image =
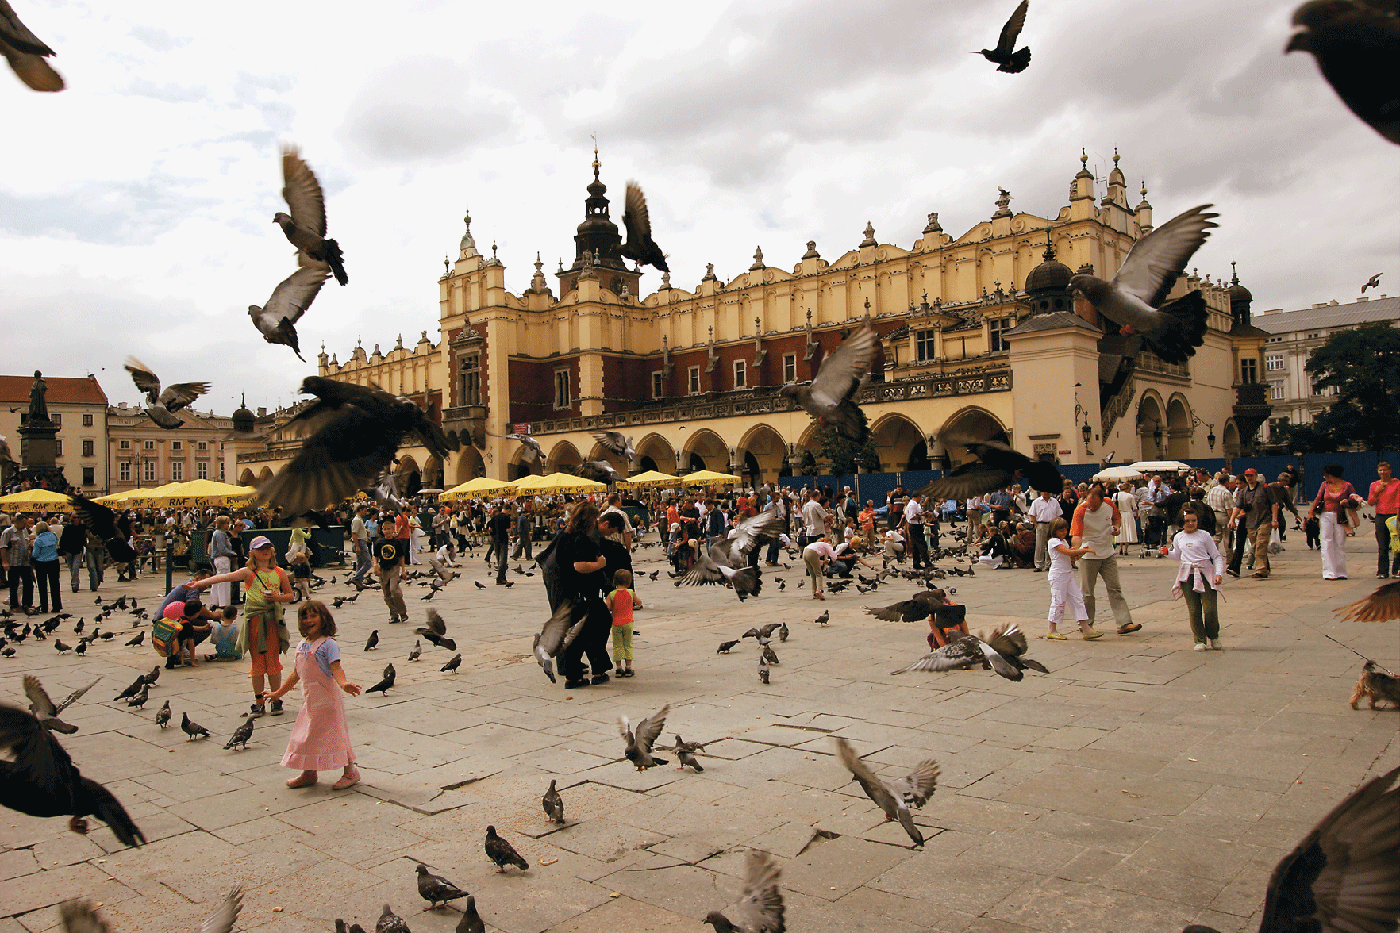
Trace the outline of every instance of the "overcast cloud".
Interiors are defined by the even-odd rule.
[[[596,131],[610,194],[634,177],[646,186],[656,238],[669,253],[674,285],[693,289],[710,261],[724,281],[746,270],[758,244],[770,266],[792,268],[812,238],[828,260],[855,246],[868,219],[882,242],[909,248],[933,210],[954,237],[991,215],[999,184],[1013,192],[1012,208],[1052,217],[1065,202],[1082,146],[1103,178],[1117,145],[1132,195],[1145,180],[1158,223],[1204,200],[1216,204],[1222,224],[1192,263],[1219,278],[1234,259],[1260,310],[1355,298],[1370,274],[1387,271],[1385,292],[1400,290],[1397,150],[1346,111],[1307,55],[1284,56],[1291,2],[1183,0],[1171,4],[1033,0],[1023,40],[1034,52],[1029,71],[1008,77],[971,52],[993,43],[1015,0],[899,0],[691,4],[686,10],[649,2],[340,5],[250,0],[233,9],[141,0],[114,5],[74,0],[13,0],[20,17],[54,49],[69,91],[39,96],[0,71],[6,143],[0,150],[0,303],[5,373],[96,374],[113,402],[139,400],[120,364],[134,353],[168,382],[207,378],[215,385],[200,410],[292,403],[308,366],[260,339],[245,314],[294,269],[291,249],[270,217],[282,208],[278,142],[296,142],[326,188],[330,231],[343,246],[352,285],[325,287],[298,329],[308,359],[323,343],[343,361],[359,339],[368,349],[435,335],[443,254],[455,255],[466,208],[482,252],[497,244],[512,292],[527,287],[537,249],[550,272],[572,257]]]

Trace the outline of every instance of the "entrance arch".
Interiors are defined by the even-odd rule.
[[[938,444],[949,458],[950,466],[955,467],[973,459],[962,442],[967,440],[984,441],[1005,437],[1008,433],[1002,423],[990,412],[980,407],[968,406],[953,414],[938,430],[936,436]]]
[[[1226,458],[1234,458],[1241,454],[1240,434],[1232,418],[1225,423],[1222,429],[1222,452]]]
[[[425,488],[432,488],[445,489],[444,482],[445,474],[443,460],[435,454],[429,458],[423,469],[423,484]]]
[[[1174,393],[1167,404],[1166,455],[1168,459],[1183,460],[1191,456],[1190,446],[1192,430],[1192,421],[1188,403],[1180,393]]]
[[[749,429],[736,447],[736,459],[742,473],[746,474],[750,485],[758,487],[766,481],[775,482],[781,471],[787,452],[786,443],[778,432],[768,424],[759,424]]]
[[[632,468],[624,455],[618,454],[606,448],[602,443],[598,441],[590,451],[588,459],[592,461],[603,461],[609,463],[616,471],[619,477],[626,478],[629,474]]]
[[[730,455],[728,446],[718,434],[708,429],[701,429],[694,432],[683,447],[682,458],[686,472],[692,472],[707,469],[722,473],[728,472]]]
[[[485,475],[484,462],[480,453],[476,448],[468,446],[460,451],[455,467],[453,487],[468,481]]]
[[[251,469],[245,467],[239,477],[239,485],[246,486],[252,486],[255,482],[255,477]]]
[[[1139,440],[1140,460],[1160,460],[1164,454],[1167,425],[1161,399],[1154,391],[1144,393],[1138,409],[1136,424]],[[1159,448],[1157,438],[1160,432],[1163,446]]]
[[[922,430],[906,415],[890,413],[880,418],[871,427],[871,444],[878,453],[883,470],[891,472],[913,469],[926,469],[926,466],[916,467],[911,464],[911,460],[917,449],[922,451],[922,461],[927,464],[927,449]]]
[[[675,476],[677,465],[676,452],[670,443],[659,434],[652,432],[644,437],[636,446],[638,457],[638,467],[640,471],[653,470]]]
[[[546,461],[548,472],[563,472],[572,474],[583,461],[579,451],[570,441],[560,441],[551,450]]]

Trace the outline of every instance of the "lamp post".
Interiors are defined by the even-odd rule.
[[[1207,440],[1209,449],[1213,452],[1214,447],[1217,439],[1214,430],[1214,424],[1205,422],[1197,417],[1192,411],[1192,424],[1193,434],[1195,428],[1203,424],[1207,426],[1208,430]]]
[[[1081,429],[1086,455],[1089,454],[1089,446],[1093,439],[1093,432],[1090,422],[1088,410],[1082,406],[1079,399],[1078,390],[1083,384],[1076,382],[1074,386],[1075,390],[1074,394],[1075,404],[1074,412],[1076,423],[1083,417],[1083,423]]]

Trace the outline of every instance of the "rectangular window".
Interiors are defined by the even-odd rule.
[[[54,412],[56,413],[50,413],[50,419],[55,426],[61,427],[62,421],[62,414]]]
[[[125,483],[131,482],[131,461],[121,461],[119,464],[119,481]]]
[[[172,482],[184,482],[184,461],[180,460],[171,461],[170,468],[170,477]]]
[[[936,354],[935,331],[930,329],[915,332],[915,360],[920,361],[929,361],[935,359]]]
[[[119,450],[131,450],[131,444],[130,440],[123,439],[119,441]]]
[[[736,360],[733,365],[734,371],[734,380],[733,385],[735,389],[742,389],[747,387],[746,377],[747,373],[745,360]]]
[[[1241,359],[1241,382],[1247,384],[1258,383],[1258,371],[1257,360],[1250,358]]]
[[[151,451],[155,450],[155,442],[152,440],[146,440],[143,444],[143,449],[147,451]]]
[[[90,487],[95,485],[95,467],[82,467],[82,485],[85,487]]]
[[[1283,354],[1268,354],[1266,357],[1266,370],[1272,372],[1282,371],[1285,367],[1284,358]]]
[[[688,392],[692,395],[700,394],[701,390],[700,385],[700,368],[697,366],[691,366],[688,371]]]
[[[196,478],[200,480],[204,480],[208,479],[208,462],[200,460],[196,464]]]
[[[998,352],[1008,350],[1009,346],[1003,338],[1003,334],[1011,328],[1011,318],[1001,318],[999,319],[988,319],[989,348],[991,352]]]
[[[465,406],[474,406],[480,404],[480,354],[470,354],[461,359],[460,373],[461,404]]]
[[[225,463],[221,460],[219,463],[218,476],[219,482],[226,482],[225,473]]]
[[[784,384],[797,382],[797,359],[796,354],[787,354],[783,356],[783,374]]]
[[[82,457],[91,457],[95,456],[95,444],[94,440],[88,439],[82,440]]]
[[[63,456],[63,443],[62,439],[56,439],[56,456],[61,457]]]
[[[143,481],[149,483],[154,483],[156,480],[156,464],[154,460],[147,460],[143,462]]]
[[[571,408],[570,374],[568,370],[555,370],[555,390],[556,394],[554,408],[559,409]]]
[[[1284,399],[1284,387],[1282,382],[1269,382],[1269,396],[1271,400],[1280,400]]]
[[[94,416],[90,413],[84,413],[82,416],[82,423],[84,427],[92,427],[94,424]]]
[[[664,379],[662,371],[656,371],[651,374],[651,398],[658,399],[664,397]]]
[[[197,443],[197,450],[203,451],[207,450],[208,446],[207,442],[201,441]]]
[[[177,440],[173,440],[171,444],[171,451],[181,451],[183,448],[182,442]]]

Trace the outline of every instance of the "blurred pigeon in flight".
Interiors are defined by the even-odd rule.
[[[772,857],[766,852],[752,851],[747,856],[743,887],[739,902],[729,909],[730,917],[718,911],[710,911],[702,922],[710,924],[716,933],[782,933],[785,929],[785,908],[783,898],[778,886],[780,871]]]
[[[915,495],[930,496],[941,502],[950,499],[963,500],[1009,486],[1017,477],[1025,478],[1034,489],[1058,494],[1062,491],[1064,478],[1052,463],[1033,459],[1013,449],[1002,439],[975,441],[957,438],[949,442],[966,448],[976,459],[963,464],[917,491]]]
[[[636,466],[637,456],[632,437],[622,435],[619,431],[595,432],[592,437],[607,450],[618,455],[626,457],[629,466]]]
[[[980,52],[987,60],[997,64],[999,72],[1016,73],[1024,71],[1029,65],[1032,54],[1027,46],[1015,51],[1015,44],[1024,26],[1029,6],[1029,0],[1022,0],[1003,27],[996,48],[992,50],[984,49]]]
[[[330,266],[309,257],[305,252],[299,251],[297,255],[298,269],[276,287],[264,306],[250,305],[248,309],[250,318],[267,343],[289,346],[304,361],[299,349],[299,338],[295,326],[310,305],[330,274]]]
[[[862,445],[870,438],[867,418],[853,399],[862,382],[869,375],[877,343],[877,333],[867,319],[860,329],[850,334],[835,351],[825,358],[810,385],[790,383],[782,387],[781,394],[794,399],[798,405],[824,425],[831,425],[842,435]]]
[[[621,255],[638,263],[651,265],[663,272],[668,272],[665,255],[652,238],[651,227],[645,195],[639,185],[629,180],[625,189],[623,222],[627,233],[627,240],[620,248]]]
[[[282,154],[284,185],[282,192],[291,214],[279,212],[274,215],[274,222],[280,226],[289,242],[311,259],[330,267],[340,285],[345,285],[349,282],[342,261],[342,252],[336,240],[326,238],[327,224],[323,191],[315,174],[300,156],[296,147],[284,147]]]
[[[0,54],[5,57],[14,73],[29,87],[35,91],[54,92],[63,90],[65,86],[63,79],[44,59],[55,55],[53,50],[33,34],[19,19],[8,0],[0,0]]]
[[[128,357],[124,368],[130,373],[137,388],[145,394],[147,402],[147,415],[159,426],[168,430],[180,427],[186,422],[172,413],[188,406],[200,396],[209,391],[209,382],[189,382],[172,385],[162,391],[160,380],[149,368],[133,357]]]
[[[1364,295],[1367,290],[1371,288],[1379,288],[1380,284],[1380,280],[1383,273],[1377,273],[1370,277],[1366,283],[1362,285],[1361,293]]]
[[[542,448],[534,438],[527,434],[510,433],[505,438],[519,441],[521,445],[520,455],[523,463],[530,465],[544,459]]]
[[[1294,10],[1292,21],[1295,30],[1286,47],[1286,52],[1303,51],[1313,54],[1324,77],[1343,101],[1357,116],[1390,142],[1400,145],[1400,84],[1396,82],[1395,63],[1400,57],[1400,11],[1395,3],[1376,0],[1312,0]]]

